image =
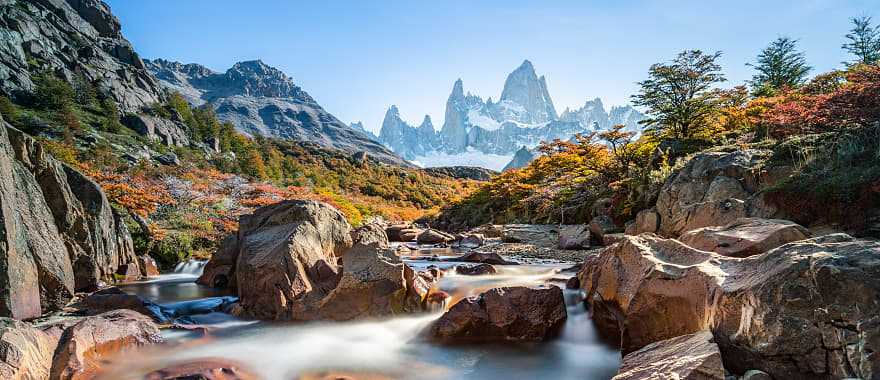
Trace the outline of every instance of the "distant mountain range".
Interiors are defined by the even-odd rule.
[[[310,142],[353,153],[363,151],[381,161],[396,164],[406,164],[403,160],[378,142],[376,137],[360,128],[347,125],[325,110],[306,92],[294,83],[292,79],[279,70],[257,60],[237,63],[223,73],[218,73],[198,64],[186,64],[160,59],[144,61],[146,67],[165,89],[178,92],[194,105],[210,104],[220,120],[231,122],[239,130],[247,134]]]
[[[408,160],[427,166],[470,165],[499,170],[506,167],[517,167],[526,164],[533,154],[526,154],[541,142],[556,139],[566,140],[578,133],[606,130],[614,125],[623,124],[628,131],[641,132],[639,121],[646,117],[630,106],[613,107],[607,112],[599,98],[587,101],[581,109],[571,110],[567,109],[558,115],[551,99],[545,78],[538,77],[531,62],[526,60],[507,77],[499,100],[495,102],[490,98],[484,101],[481,97],[465,92],[462,80],[457,80],[447,101],[444,124],[437,132],[428,116],[416,127],[401,119],[397,106],[391,106],[386,113],[377,140]],[[510,163],[517,151],[516,161]]]

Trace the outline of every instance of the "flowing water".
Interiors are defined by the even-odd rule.
[[[163,330],[169,344],[115,359],[103,379],[142,379],[144,374],[167,366],[212,359],[230,361],[265,379],[296,379],[298,374],[334,371],[374,374],[403,379],[606,379],[615,375],[620,359],[619,351],[600,342],[582,304],[580,291],[565,290],[568,318],[560,336],[551,342],[528,344],[495,344],[439,345],[424,340],[420,334],[440,316],[440,312],[370,321],[301,323],[290,324],[242,321],[226,313],[214,312],[187,316],[174,321],[191,326],[207,326],[212,330],[208,337],[186,330]],[[551,283],[564,288],[564,280],[572,275],[559,272],[566,265],[545,263],[514,266],[496,266],[498,273],[492,275],[472,276],[457,275],[452,269],[439,281],[439,288],[457,299],[478,294],[487,289],[502,286],[546,286]],[[163,306],[176,310],[185,309],[194,303],[218,300],[223,294],[213,289],[196,285],[194,281],[204,263],[186,263],[178,266],[174,273],[163,275],[155,280],[123,286],[125,291],[141,295]],[[404,260],[407,264],[420,269],[433,265],[446,269],[460,263],[435,260],[457,256],[453,251],[419,250],[415,256]]]

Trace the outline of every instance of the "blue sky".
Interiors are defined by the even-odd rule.
[[[601,97],[607,106],[626,103],[652,63],[667,60],[683,49],[723,50],[721,62],[731,85],[741,83],[753,74],[745,63],[753,60],[760,50],[779,35],[797,37],[815,73],[835,68],[848,58],[840,48],[852,16],[870,14],[880,22],[880,0],[750,0],[728,1],[687,0],[649,1],[476,1],[454,0],[432,1],[397,1],[165,0],[106,0],[123,24],[123,32],[142,56],[200,63],[219,72],[242,60],[259,59],[286,72],[329,111],[345,122],[362,120],[368,129],[378,130],[388,105],[397,104],[403,117],[414,124],[430,113],[437,128],[442,124],[445,102],[456,78],[462,78],[466,91],[497,100],[506,75],[527,58],[533,62],[539,75],[546,75],[550,92],[558,111],[581,106],[588,98]]]

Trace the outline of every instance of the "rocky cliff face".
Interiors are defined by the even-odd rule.
[[[42,72],[51,72],[71,82],[78,76],[94,84],[101,93],[115,100],[123,111],[136,112],[145,106],[161,100],[162,94],[160,85],[148,71],[130,43],[122,36],[119,20],[111,14],[108,6],[99,0],[1,0],[0,5],[0,92],[13,97],[22,96],[35,90],[31,74]]]
[[[39,143],[0,120],[0,219],[0,315],[20,319],[31,318],[63,306],[73,295],[74,291],[93,290],[102,282],[112,281],[117,269],[124,264],[135,262],[131,238],[120,216],[111,207],[100,187],[83,175],[48,155]]]
[[[481,97],[465,92],[463,82],[459,79],[454,84],[446,105],[444,124],[439,132],[424,128],[424,124],[417,129],[398,119],[392,124],[384,124],[378,140],[405,157],[431,166],[436,156],[461,155],[466,152],[470,163],[476,155],[501,156],[502,160],[486,158],[485,166],[498,171],[522,147],[533,148],[542,142],[557,139],[567,140],[577,133],[605,130],[616,124],[625,124],[627,130],[637,132],[641,130],[638,122],[645,117],[629,106],[613,107],[609,113],[598,98],[587,102],[581,109],[567,110],[558,117],[549,92],[545,78],[537,75],[531,62],[525,61],[507,77],[499,102],[495,102],[490,98],[484,101]]]
[[[371,157],[387,163],[406,165],[404,161],[363,132],[347,125],[325,110],[307,93],[294,83],[292,79],[279,70],[269,66],[258,60],[237,63],[224,73],[217,73],[201,65],[180,63],[159,59],[145,61],[148,68],[165,88],[179,92],[195,105],[208,104],[214,108],[220,120],[231,122],[241,131],[248,134],[311,142],[352,153],[364,151]]]

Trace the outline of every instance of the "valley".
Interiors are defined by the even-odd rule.
[[[441,125],[427,114],[416,127],[390,104],[378,130],[368,122],[342,122],[308,93],[300,81],[255,57],[218,72],[203,64],[141,58],[111,7],[101,0],[0,0],[0,378],[17,380],[532,379],[718,379],[880,379],[880,27],[868,15],[850,18],[840,46],[823,46],[825,55],[843,53],[847,61],[829,71],[815,73],[797,39],[779,36],[747,63],[752,79],[728,83],[728,66],[721,52],[682,49],[645,68],[628,105],[607,107],[599,97],[558,113],[545,78],[528,59],[507,76],[497,101],[467,92],[462,79],[454,80]],[[111,2],[122,9],[147,5]],[[327,59],[326,71],[342,63]]]

